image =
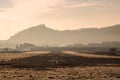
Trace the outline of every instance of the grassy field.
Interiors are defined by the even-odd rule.
[[[15,59],[26,58],[27,57],[36,56],[42,54],[48,54],[50,52],[48,51],[39,51],[35,52],[31,52],[17,53],[0,53],[0,61],[9,61]]]
[[[47,51],[42,51],[40,52],[35,52],[17,53],[1,53],[0,56],[0,80],[120,80],[120,57],[116,56],[102,55],[89,54],[85,53],[80,53],[73,51],[52,51],[53,52]]]
[[[78,67],[62,68],[54,68],[45,70],[28,68],[0,68],[0,80],[120,80],[120,67],[113,67],[97,66],[87,66],[83,67]]]

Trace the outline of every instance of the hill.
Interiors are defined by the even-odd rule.
[[[116,41],[120,41],[120,25],[116,25],[102,28],[86,28],[74,30],[68,30],[60,31],[49,28],[44,25],[37,25],[39,26],[35,26],[24,30],[19,32],[11,37],[9,40],[5,41],[5,43],[9,43],[13,44],[12,43],[16,44],[21,43],[30,43],[38,45],[64,45],[68,44],[83,43],[81,44],[86,43],[92,43],[105,42],[109,41],[107,42]]]

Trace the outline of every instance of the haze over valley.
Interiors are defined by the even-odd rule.
[[[119,38],[120,32],[120,25],[108,26],[109,27],[99,28],[85,28],[73,30],[65,30],[61,31],[53,29],[52,29],[48,27],[43,24],[43,25],[34,26],[32,27],[19,32],[14,35],[9,38],[11,39],[6,40],[1,42],[1,44],[11,44],[12,46],[15,45],[19,44],[28,43],[34,44],[38,46],[42,46],[46,45],[51,46],[63,46],[77,44],[85,44],[94,43],[111,42],[119,42],[120,40],[120,36]]]
[[[0,80],[120,80],[120,0],[0,0]]]

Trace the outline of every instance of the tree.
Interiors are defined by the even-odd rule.
[[[16,50],[25,51],[29,51],[37,46],[34,45],[29,43],[23,43],[25,44],[21,44],[16,46]]]
[[[117,48],[110,48],[109,50],[112,55],[116,55]]]

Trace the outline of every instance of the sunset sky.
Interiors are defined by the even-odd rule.
[[[107,26],[111,25],[120,24],[120,0],[0,0],[0,40],[5,40],[9,38],[9,37],[22,30],[25,29],[29,28],[29,27],[41,24],[46,24],[46,26],[47,26],[54,29],[61,30],[69,29],[69,30],[82,28],[91,27],[98,27],[98,28]]]

